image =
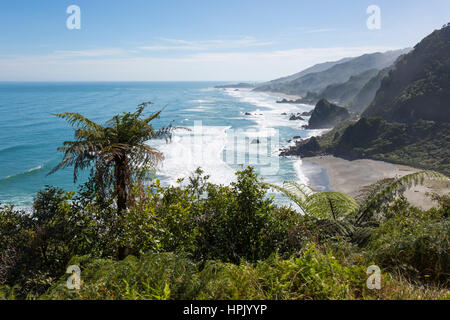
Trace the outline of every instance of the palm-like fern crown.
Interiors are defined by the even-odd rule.
[[[51,174],[63,168],[74,165],[74,181],[76,182],[79,170],[83,170],[92,166],[107,168],[112,168],[114,161],[121,160],[126,160],[130,167],[137,168],[155,165],[158,161],[162,160],[163,156],[159,151],[146,144],[145,142],[152,139],[161,138],[169,139],[172,127],[168,126],[155,130],[150,122],[160,116],[161,111],[154,113],[147,117],[142,116],[145,109],[152,102],[146,102],[139,105],[137,110],[133,113],[126,112],[120,115],[117,115],[107,121],[105,126],[100,125],[78,113],[59,113],[54,115],[68,121],[68,123],[75,127],[74,141],[65,141],[62,147],[58,147],[58,151],[64,152],[63,160],[48,174]]]
[[[367,227],[374,223],[374,215],[382,210],[383,205],[387,204],[400,195],[409,187],[423,183],[424,179],[447,181],[449,180],[446,176],[437,172],[426,170],[407,175],[397,179],[386,179],[364,189],[364,195],[359,203],[349,195],[337,192],[318,192],[310,187],[290,181],[284,182],[283,186],[279,186],[271,184],[266,185],[281,192],[287,196],[299,206],[304,214],[308,215],[317,220],[318,225],[332,233],[352,237],[357,242],[363,238],[367,238]]]

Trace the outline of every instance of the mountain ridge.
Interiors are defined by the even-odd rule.
[[[413,51],[399,58],[393,66],[380,72],[374,82],[380,80],[381,84],[372,102],[359,120],[341,122],[332,130],[322,136],[296,142],[295,146],[282,151],[281,156],[300,156],[305,157],[328,154],[351,160],[368,158],[409,165],[419,168],[435,170],[450,175],[450,97],[450,23],[441,29],[435,31],[415,46]]]
[[[287,81],[283,81],[284,78],[277,79],[272,82],[256,86],[255,91],[275,92],[294,95],[304,96],[308,91],[317,93],[323,91],[330,85],[347,82],[352,76],[356,76],[371,69],[376,69],[381,70],[389,66],[401,55],[411,49],[401,49],[383,53],[377,52],[378,53],[367,54],[354,58],[349,59],[339,63],[339,61],[331,65],[328,69],[317,72],[310,72],[294,79],[289,78]],[[307,69],[299,73],[300,74],[309,70]],[[310,70],[319,65],[308,68]]]

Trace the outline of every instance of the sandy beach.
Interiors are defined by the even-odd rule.
[[[393,164],[381,161],[369,160],[368,159],[351,161],[331,156],[320,156],[322,157],[302,158],[305,163],[313,163],[327,170],[330,190],[346,193],[353,196],[357,196],[362,187],[372,184],[381,179],[400,177],[420,170],[408,166]],[[438,181],[427,181],[422,185],[416,186],[406,191],[405,195],[412,204],[423,209],[429,209],[435,204],[430,198],[426,196],[426,193],[432,193],[445,194],[450,192],[450,183]]]

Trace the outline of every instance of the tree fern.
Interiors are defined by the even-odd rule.
[[[304,213],[316,219],[315,222],[321,233],[326,237],[338,235],[349,237],[351,240],[359,245],[364,245],[370,238],[371,233],[379,225],[371,220],[373,215],[381,210],[382,206],[390,202],[398,196],[402,194],[406,189],[422,183],[425,179],[449,181],[445,175],[432,171],[421,171],[396,179],[384,179],[370,186],[364,188],[359,200],[361,204],[360,206],[355,199],[348,195],[337,192],[318,192],[311,187],[293,182],[284,182],[282,187],[274,184],[264,184],[281,192],[287,196],[299,206]]]
[[[343,220],[349,213],[353,212],[359,208],[355,200],[350,196],[342,193],[336,192],[318,192],[311,195],[306,198],[305,203],[306,211],[311,215],[315,217],[322,218],[329,218],[335,221],[339,220]]]
[[[434,171],[425,170],[425,171],[416,172],[394,180],[386,185],[380,185],[379,189],[375,191],[371,197],[370,197],[361,205],[356,218],[356,224],[359,225],[365,221],[370,220],[374,213],[378,212],[384,204],[388,203],[398,196],[404,193],[407,188],[423,183],[425,179],[448,181],[449,179],[444,175]]]
[[[356,201],[352,197],[342,193],[334,192],[319,192],[308,186],[289,181],[288,182],[284,182],[283,187],[271,184],[267,184],[268,186],[281,192],[287,196],[299,206],[304,213],[317,218],[329,218],[335,220],[342,220],[348,213],[352,212],[358,208]]]

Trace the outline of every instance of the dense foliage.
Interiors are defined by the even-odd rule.
[[[325,99],[320,99],[317,103],[313,111],[309,120],[308,127],[310,129],[318,129],[334,127],[338,123],[342,121],[347,120],[350,116],[349,112],[344,108],[336,105],[332,103]]]
[[[444,298],[448,295],[449,257],[448,232],[449,196],[439,198],[439,206],[426,212],[412,207],[401,198],[395,202],[381,200],[374,223],[364,225],[363,231],[370,236],[363,244],[341,233],[341,229],[327,222],[327,206],[323,199],[347,202],[348,198],[319,193],[308,203],[313,214],[300,214],[291,208],[276,206],[267,194],[267,186],[259,180],[252,168],[237,173],[237,181],[229,186],[213,185],[200,169],[186,181],[179,181],[181,186],[163,187],[157,181],[145,187],[137,183],[131,190],[136,200],[125,215],[118,216],[113,203],[97,202],[91,187],[87,184],[76,194],[49,187],[37,195],[32,212],[25,213],[8,206],[0,206],[0,298],[87,299],[301,299]],[[375,292],[365,287],[366,269],[371,264],[378,264],[383,269],[383,289]],[[82,272],[82,289],[78,291],[65,288],[67,265],[80,265]],[[352,211],[336,205],[335,221],[339,222]],[[117,252],[125,243],[129,247],[130,255],[124,260],[117,260]],[[395,182],[391,181],[376,190],[382,190]]]
[[[160,116],[161,110],[148,116],[144,116],[144,109],[153,102],[145,102],[140,104],[134,113],[126,112],[114,116],[103,126],[89,119],[78,113],[60,113],[54,115],[68,121],[68,123],[75,127],[74,135],[75,141],[65,141],[63,146],[57,149],[65,154],[62,160],[49,174],[67,167],[74,166],[74,182],[76,182],[78,170],[91,169],[91,181],[98,198],[105,198],[114,193],[119,213],[126,210],[129,202],[129,189],[135,179],[144,179],[148,173],[163,157],[162,153],[145,143],[151,139],[164,138],[169,139],[172,129],[171,125],[156,130],[150,123]]]
[[[413,51],[399,59],[394,67],[382,81],[381,86],[371,104],[363,114],[363,116],[378,116],[391,122],[413,123],[420,119],[438,122],[450,122],[449,102],[450,98],[450,26],[446,25],[441,29],[435,31],[416,45]]]
[[[356,122],[343,122],[339,124],[331,131],[320,137],[316,137],[300,142],[289,150],[282,152],[284,156],[294,155],[311,156],[329,154],[350,160],[366,158],[413,166],[414,167],[438,171],[450,175],[450,164],[448,160],[450,156],[450,124],[421,120],[411,124],[391,123],[379,118],[362,118]]]

